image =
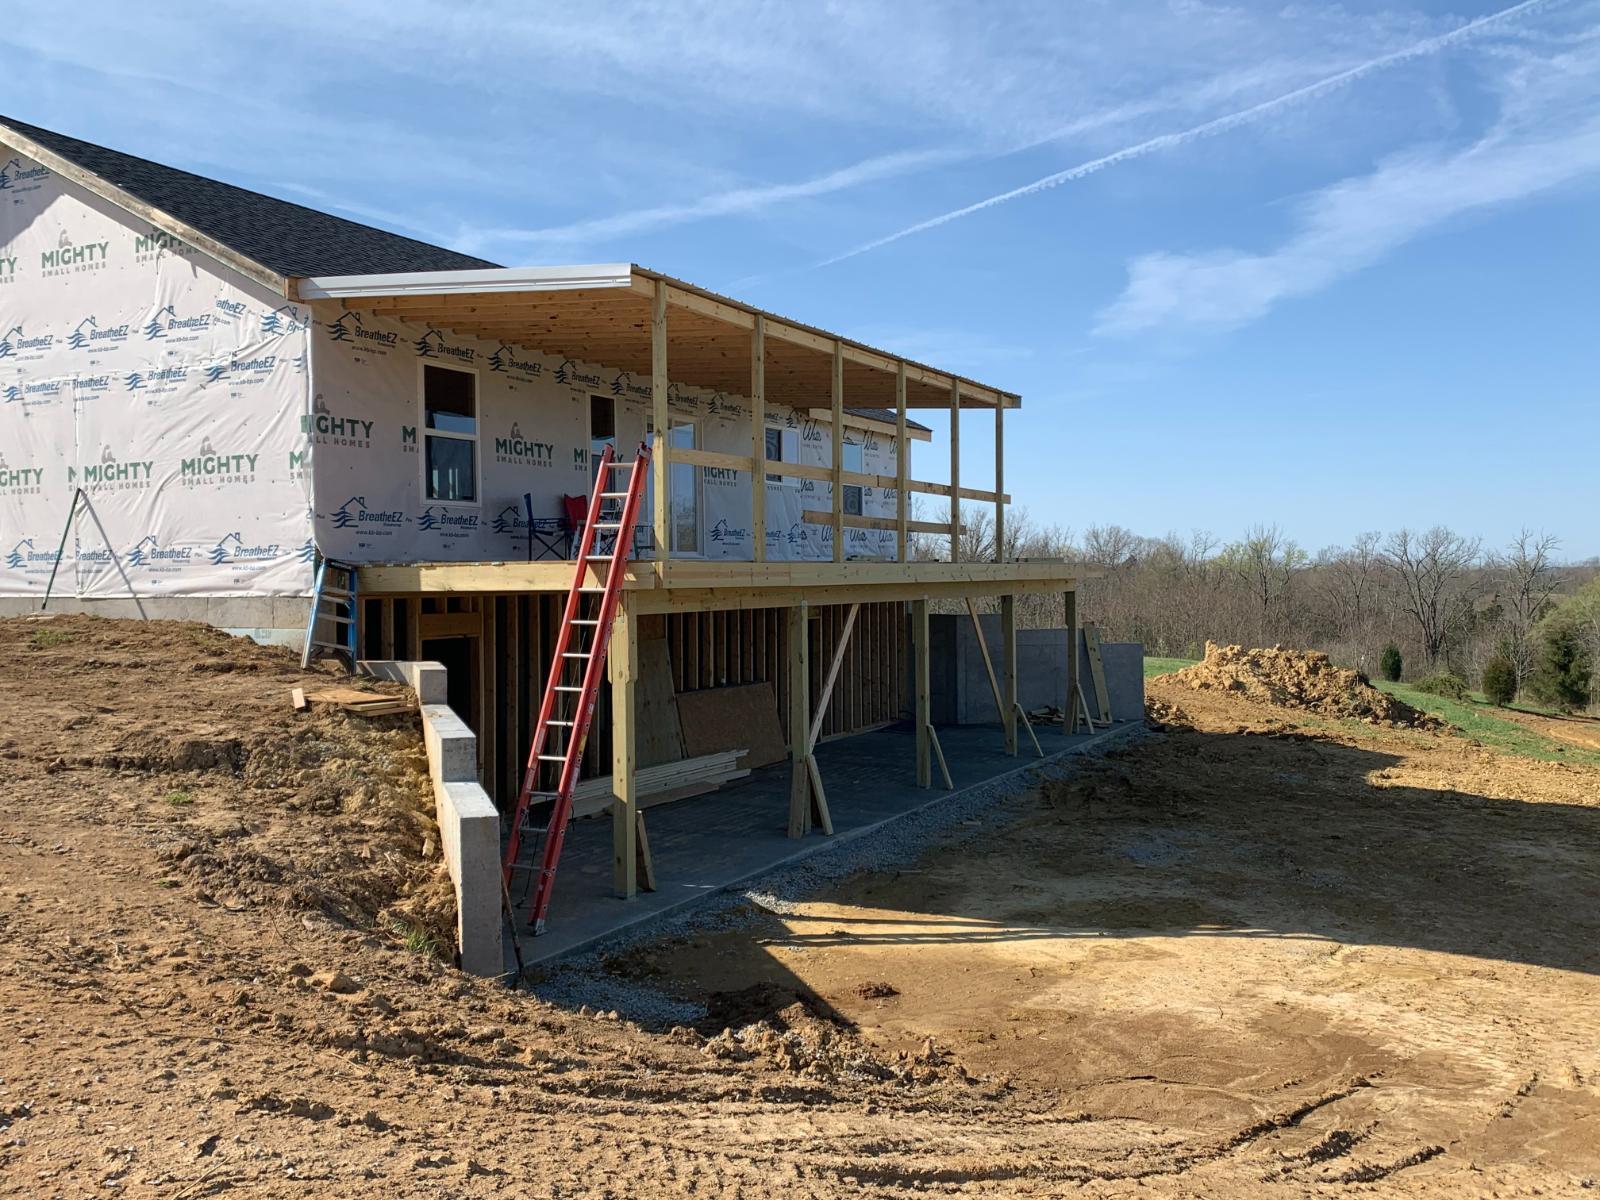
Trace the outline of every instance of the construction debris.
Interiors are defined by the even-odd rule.
[[[370,717],[415,712],[416,704],[409,697],[381,692],[370,692],[352,688],[335,687],[309,692],[299,687],[292,690],[291,700],[294,710],[305,710],[310,703],[332,705],[352,714]]]
[[[714,791],[725,783],[748,777],[752,771],[739,763],[749,752],[743,749],[735,749],[635,771],[635,786],[641,809]],[[592,816],[609,811],[613,797],[611,776],[603,776],[581,782],[573,789],[574,815],[578,817]]]

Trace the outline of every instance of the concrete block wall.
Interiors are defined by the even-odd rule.
[[[443,854],[454,885],[458,915],[458,943],[462,970],[478,975],[495,976],[504,972],[500,887],[501,873],[499,812],[478,781],[476,736],[447,703],[446,667],[436,662],[362,661],[358,668],[364,674],[408,684],[418,696]]]
[[[999,719],[971,616],[941,614],[930,617],[932,719],[935,725],[996,723]],[[1050,705],[1066,710],[1066,629],[1018,629],[1018,696],[1025,710]],[[1142,720],[1144,711],[1143,648],[1139,643],[1101,643],[1101,658],[1114,720]],[[997,676],[1004,672],[999,614],[984,614],[979,617]],[[1079,670],[1087,699],[1094,704],[1087,650],[1079,636]]]

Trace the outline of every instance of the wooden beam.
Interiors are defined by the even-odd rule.
[[[1019,711],[1016,610],[1015,595],[1007,594],[1001,597],[1002,669],[1003,686],[1001,703],[1005,733],[1006,754],[1015,756],[1018,752],[1017,715]]]
[[[637,749],[636,697],[639,672],[637,619],[625,599],[620,597],[613,625],[607,665],[611,684],[612,728],[612,789],[613,881],[615,895],[630,899],[637,892],[638,880],[640,813],[636,783]]]
[[[906,396],[906,363],[902,360],[897,363],[896,384],[896,561],[903,562],[907,561],[908,539],[908,484],[910,444],[907,435]]]
[[[833,562],[843,562],[845,557],[845,532],[843,502],[843,365],[844,361],[842,343],[835,338],[833,344],[831,383],[832,496]]]
[[[751,335],[751,397],[752,456],[755,461],[755,468],[752,474],[752,518],[753,562],[765,562],[766,518],[765,342],[765,317],[758,314],[754,319]]]
[[[811,591],[819,589],[884,590],[881,595],[855,596],[850,599],[891,601],[909,599],[906,588],[967,588],[972,595],[1037,594],[1045,589],[1059,596],[1081,579],[1098,575],[1061,561],[1029,560],[1001,564],[922,561],[906,564],[882,562],[770,562],[680,560],[664,567],[629,563],[622,590],[635,599],[652,596],[652,603],[681,591],[725,590],[734,596],[777,589]],[[405,597],[410,610],[424,596],[520,592],[565,595],[572,580],[572,564],[556,561],[378,564],[359,567],[359,591],[368,598],[386,595]],[[429,619],[447,616],[471,624],[464,632],[475,630],[476,616],[470,614],[427,614]],[[603,582],[591,567],[588,583],[597,586]],[[836,603],[806,596],[813,603]],[[408,621],[409,630],[419,632],[418,625]],[[429,631],[422,636],[450,636]]]
[[[788,836],[795,838],[803,837],[810,827],[810,783],[806,761],[809,753],[810,737],[808,606],[803,602],[786,609],[788,650],[788,705],[791,781]]]
[[[672,455],[672,461],[677,464],[686,464],[694,466],[753,473],[756,461],[750,456],[741,456],[709,451],[693,448],[675,448]]]
[[[663,564],[670,559],[670,491],[668,441],[669,416],[668,397],[667,285],[657,279],[652,318],[652,414],[653,529],[656,561]]]
[[[960,418],[961,384],[959,380],[952,380],[950,406],[950,481],[951,495],[948,528],[950,540],[950,563],[960,561]]]
[[[803,523],[833,525],[838,521],[846,527],[891,530],[897,530],[900,524],[896,518],[861,516],[846,514],[835,515],[815,510],[804,510],[801,515]],[[906,526],[910,531],[944,534],[949,532],[949,527],[945,522],[907,521]]]
[[[968,597],[966,602],[983,663],[997,710],[997,715],[1004,727],[1008,722],[1009,710],[1006,704],[992,660],[976,606],[972,598]],[[1011,747],[1008,739],[1008,753],[1015,753],[1014,747]]]
[[[850,607],[819,696],[812,719],[807,754],[813,751],[826,714],[831,696],[839,675],[850,639],[861,605],[855,602]]]
[[[1004,458],[1004,405],[997,405],[995,409],[995,429],[994,433],[995,451],[994,519],[995,561],[1002,562],[1005,558],[1005,511]]]
[[[925,788],[931,786],[930,734],[931,730],[931,675],[929,637],[930,633],[928,599],[915,599],[911,605],[911,613],[914,666],[916,773],[917,786]]]
[[[1068,589],[1064,595],[1065,634],[1067,641],[1067,677],[1066,681],[1067,697],[1063,720],[1065,733],[1074,733],[1077,722],[1077,702],[1081,695],[1079,676],[1079,648],[1080,640],[1077,598],[1075,589]]]
[[[432,639],[462,636],[477,638],[482,634],[482,617],[477,611],[448,613],[420,613],[420,639]]]

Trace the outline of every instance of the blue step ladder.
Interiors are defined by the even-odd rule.
[[[357,569],[352,565],[319,557],[301,661],[302,668],[307,668],[320,653],[330,653],[344,660],[348,669],[354,672],[358,654],[358,614]]]

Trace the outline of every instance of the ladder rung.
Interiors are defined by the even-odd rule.
[[[612,554],[600,554],[591,553],[586,556],[587,560],[610,560],[615,556]]]
[[[549,725],[565,727],[572,727],[576,724],[571,721],[567,721],[554,719],[547,719],[546,724]]]
[[[607,466],[612,470],[616,470],[631,469],[636,460],[615,460]]]
[[[560,692],[582,692],[584,688],[571,686],[556,685],[553,690]]]
[[[590,656],[588,652],[572,652],[563,652],[562,657],[570,659],[588,659]]]
[[[566,762],[566,755],[557,755],[541,754],[538,756],[540,761]]]
[[[612,522],[602,521],[596,521],[592,527],[596,529],[621,529],[621,521]]]
[[[571,624],[578,625],[594,626],[599,624],[598,619],[574,619]]]
[[[599,493],[602,498],[625,498],[630,494],[627,492],[616,492],[607,491]]]

